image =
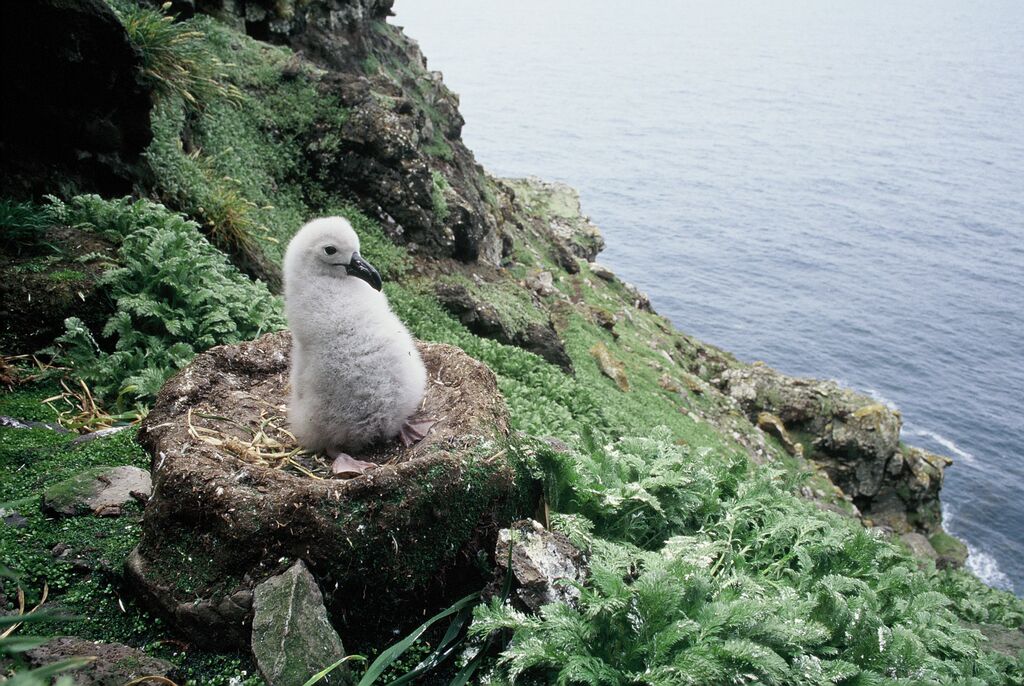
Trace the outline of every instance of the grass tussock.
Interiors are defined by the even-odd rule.
[[[164,3],[159,10],[144,6],[125,0],[118,0],[111,3],[122,22],[130,41],[141,52],[144,77],[151,83],[158,98],[178,97],[190,107],[200,110],[213,101],[239,102],[240,94],[237,89],[225,81],[227,66],[211,51],[204,32],[191,21],[177,21],[175,17],[165,14],[172,7],[170,2]]]

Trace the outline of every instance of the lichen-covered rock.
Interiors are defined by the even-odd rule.
[[[534,353],[569,373],[573,370],[572,361],[550,321],[532,321],[518,326],[494,304],[477,297],[461,284],[441,282],[437,285],[436,292],[442,305],[459,319],[471,331],[477,335],[494,339],[505,344],[517,346]]]
[[[344,646],[336,631],[331,626],[320,589],[303,562],[299,560],[282,573],[267,579],[256,587],[254,593],[251,648],[261,674],[269,686],[301,686],[314,674],[345,656]],[[342,666],[332,672],[320,682],[326,685],[348,683],[347,670]]]
[[[128,503],[148,499],[152,489],[150,474],[146,471],[132,466],[95,466],[75,476],[46,488],[43,495],[42,508],[48,513],[67,516],[90,514],[101,516],[120,516]]]
[[[817,447],[836,456],[847,455],[850,463],[885,461],[897,450],[902,419],[899,413],[867,397],[839,387],[835,382],[785,376],[765,365],[759,364],[735,367],[722,373],[721,380],[724,391],[738,401],[753,419],[760,412],[769,412],[777,416],[788,429],[796,429],[813,435]],[[871,495],[876,491],[881,475],[874,466],[858,471],[858,464],[836,468],[850,469],[853,473],[847,483],[856,485],[855,494]]]
[[[142,596],[193,635],[218,645],[247,643],[252,589],[259,580],[278,571],[282,559],[303,559],[327,593],[326,604],[342,637],[393,632],[482,580],[478,555],[489,556],[499,527],[535,505],[536,493],[528,480],[519,478],[499,444],[507,429],[506,411],[492,372],[455,347],[437,344],[418,345],[429,375],[423,412],[437,420],[426,438],[407,451],[396,442],[373,446],[356,458],[382,463],[381,467],[351,480],[317,479],[296,467],[276,468],[273,461],[256,459],[248,449],[255,433],[285,420],[291,335],[282,331],[245,344],[216,347],[201,355],[167,383],[139,432],[139,440],[152,456],[154,492],[145,511],[142,541],[129,560],[127,573]],[[288,455],[290,443],[279,447]]]
[[[592,262],[605,245],[601,231],[582,213],[578,192],[570,186],[555,182],[549,182],[533,177],[519,179],[501,179],[499,184],[511,190],[518,205],[528,214],[545,220],[545,225],[533,227],[553,239],[553,244],[565,250],[570,255],[568,259],[560,255],[555,255],[556,261],[571,273],[579,272],[579,267],[571,260],[573,256]]]
[[[509,569],[509,558],[511,546],[511,572],[513,576],[513,596],[527,611],[536,612],[544,605],[559,602],[573,604],[579,599],[579,590],[569,582],[584,583],[587,573],[587,556],[572,544],[563,534],[547,530],[538,522],[531,519],[514,522],[510,527],[499,532],[495,554],[496,570],[495,586],[502,586]]]
[[[122,686],[130,682],[144,686],[167,683],[167,679],[175,677],[174,666],[167,661],[149,656],[141,651],[119,643],[96,642],[76,637],[65,636],[52,639],[26,653],[30,668],[36,668],[62,661],[69,658],[92,658],[88,664],[75,670],[61,673],[69,677],[73,686]],[[146,676],[155,677],[150,680],[132,681]]]
[[[803,456],[803,448],[801,444],[794,442],[791,438],[782,421],[776,416],[769,412],[759,412],[757,418],[757,424],[758,428],[767,433],[776,437],[788,454],[796,456]]]
[[[596,361],[601,372],[613,380],[621,391],[628,392],[630,387],[624,364],[613,357],[605,344],[599,341],[589,351],[591,355]]]
[[[899,533],[919,531],[929,535],[941,530],[941,510],[939,497],[944,477],[944,469],[953,463],[950,458],[933,454],[915,447],[902,445],[888,460],[878,489],[869,503],[865,503],[866,512],[875,522],[886,526]]]
[[[612,283],[616,278],[614,272],[608,267],[600,263],[595,262],[590,265],[590,269],[593,274],[599,278]]]
[[[774,428],[809,441],[812,449],[807,457],[823,468],[834,483],[853,499],[863,516],[873,524],[886,527],[899,534],[915,531],[928,535],[941,530],[940,492],[945,467],[952,463],[950,459],[900,444],[901,413],[868,397],[840,387],[835,382],[789,377],[761,363],[750,365],[735,365],[722,371],[718,382],[723,391],[735,400],[751,419],[760,423],[770,414],[782,425]]]
[[[938,555],[926,536],[912,531],[901,535],[899,540],[904,544],[915,557],[926,560],[937,561]]]

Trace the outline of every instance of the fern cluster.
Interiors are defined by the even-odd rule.
[[[56,361],[71,367],[75,375],[87,383],[95,394],[121,408],[153,399],[165,380],[201,351],[216,345],[243,341],[285,326],[279,301],[259,282],[252,283],[232,266],[200,233],[197,225],[152,202],[127,198],[111,201],[94,196],[78,196],[66,204],[51,199],[60,222],[89,228],[118,242],[117,264],[103,273],[100,282],[115,303],[115,310],[102,331],[102,341],[112,343],[112,352],[98,345],[94,336],[77,317],[67,319],[65,334],[55,342]]]
[[[658,685],[739,683],[802,684],[950,683],[1009,684],[1024,674],[1024,661],[985,650],[983,636],[963,625],[962,598],[942,594],[939,572],[918,570],[917,563],[852,520],[821,510],[793,496],[778,475],[708,451],[674,445],[666,431],[561,453],[534,447],[549,474],[549,498],[566,512],[552,520],[577,542],[591,545],[592,568],[577,605],[551,604],[534,617],[497,602],[478,608],[471,633],[478,638],[506,631],[512,638],[499,660],[494,679],[531,683],[615,685],[642,684]]]

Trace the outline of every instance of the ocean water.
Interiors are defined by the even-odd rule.
[[[947,527],[970,543],[972,569],[992,584],[1024,594],[1024,58],[1024,3],[1015,0],[966,2],[939,0],[783,0],[775,2],[630,0],[397,0],[395,23],[404,26],[461,100],[465,140],[492,174],[512,176],[534,175],[567,182],[580,190],[584,209],[602,229],[609,245],[600,259],[651,295],[656,308],[683,330],[750,360],[763,360],[787,373],[833,378],[901,408],[906,441],[955,458],[943,491]]]

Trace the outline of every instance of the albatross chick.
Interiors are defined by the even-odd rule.
[[[432,422],[411,420],[423,397],[427,374],[410,332],[390,309],[378,271],[359,255],[359,239],[347,220],[336,216],[309,221],[290,241],[284,260],[285,313],[293,336],[289,419],[292,432],[303,447],[332,457],[334,474],[360,474],[377,465],[354,459],[349,455],[378,440],[399,437],[407,447],[424,437]]]

